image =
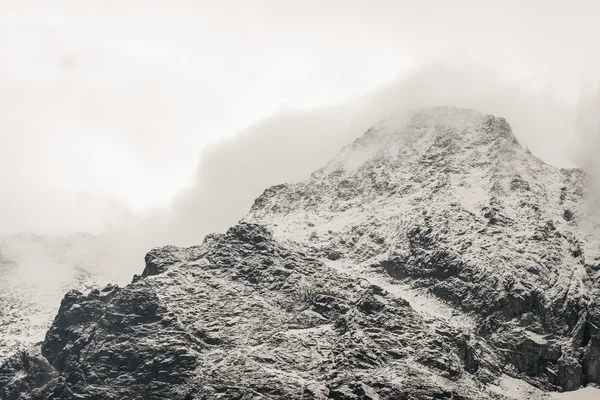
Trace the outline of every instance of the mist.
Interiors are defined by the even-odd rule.
[[[600,149],[600,90],[592,90],[583,94],[580,98],[577,105],[576,122],[576,129],[571,146],[568,151],[573,160],[582,168],[592,175],[592,183],[596,185],[600,183],[600,163],[598,156]]]
[[[550,87],[540,87],[525,80],[512,79],[477,63],[446,59],[417,66],[396,80],[336,105],[312,108],[289,108],[280,110],[226,139],[215,141],[200,150],[192,181],[165,207],[136,212],[115,199],[102,195],[75,196],[75,201],[64,200],[59,191],[53,198],[40,190],[39,194],[24,192],[23,202],[14,204],[31,210],[28,214],[34,221],[41,213],[47,213],[46,220],[68,232],[78,231],[80,226],[95,226],[103,238],[103,246],[112,255],[111,271],[104,271],[110,280],[124,283],[143,269],[142,261],[145,253],[153,247],[168,244],[189,246],[201,243],[205,235],[212,232],[222,232],[244,217],[255,199],[269,186],[306,180],[313,171],[324,166],[335,154],[378,122],[404,110],[426,106],[446,105],[470,108],[504,117],[508,120],[521,144],[548,163],[561,167],[581,166],[590,171],[598,170],[595,153],[598,148],[598,95],[591,89],[576,102],[554,95]],[[28,228],[18,217],[23,213],[13,210],[14,224]],[[34,205],[44,195],[43,209]],[[157,158],[157,166],[170,167]]]
[[[528,87],[524,82],[508,81],[489,69],[475,64],[454,64],[450,61],[440,61],[415,68],[409,75],[349,101],[333,106],[308,109],[284,109],[252,125],[230,138],[213,143],[201,152],[192,183],[165,208],[136,213],[129,211],[126,218],[115,218],[105,225],[101,247],[110,254],[110,262],[103,266],[104,280],[124,284],[143,270],[143,257],[151,248],[164,245],[190,246],[200,244],[207,233],[223,232],[245,216],[255,199],[268,187],[282,183],[293,183],[307,179],[312,172],[322,167],[344,147],[366,132],[368,128],[395,114],[417,107],[447,105],[470,108],[505,117],[522,146],[529,148],[534,155],[555,166],[568,168],[580,166],[591,172],[598,171],[594,156],[598,145],[597,95],[591,94],[570,103],[551,94],[547,88]]]
[[[168,228],[176,233],[171,240],[188,242],[236,220],[263,185],[304,178],[350,139],[361,134],[370,125],[401,108],[435,103],[463,105],[507,116],[523,142],[548,162],[564,165],[579,161],[580,155],[565,156],[569,143],[575,143],[573,120],[582,87],[588,93],[598,79],[600,57],[594,50],[599,31],[595,20],[600,11],[599,3],[582,0],[561,4],[458,0],[452,3],[433,1],[288,1],[285,5],[271,0],[218,2],[182,0],[127,1],[127,7],[116,1],[74,0],[0,2],[0,105],[4,111],[0,122],[2,198],[0,202],[0,235],[21,232],[64,235],[77,230],[96,233],[123,228],[140,219],[151,219],[153,237]],[[277,165],[277,171],[258,171],[241,183],[228,171],[208,172],[223,167],[232,168],[241,156],[250,165],[254,156],[240,149],[270,136],[274,144],[252,147],[270,155],[263,165]],[[248,193],[223,202],[200,202],[199,186],[214,190],[216,172]],[[174,222],[205,211],[192,211],[196,202],[200,206],[217,204],[216,216],[192,217],[196,227]],[[227,154],[235,158],[222,167],[217,160]],[[287,141],[303,148],[286,151]],[[520,95],[536,101],[529,105],[519,100]],[[302,159],[302,167],[290,165]]]
[[[562,167],[574,167],[580,159],[566,152],[579,138],[576,123],[577,107],[553,96],[546,90],[528,88],[522,82],[507,83],[486,68],[471,65],[454,66],[440,62],[417,69],[407,77],[340,105],[306,110],[283,110],[255,124],[231,139],[222,141],[207,148],[202,152],[193,184],[180,193],[168,209],[149,216],[142,223],[144,234],[152,236],[155,244],[193,245],[199,243],[207,233],[223,231],[243,217],[254,201],[267,187],[281,183],[292,183],[307,179],[312,172],[323,166],[344,146],[349,144],[377,122],[408,109],[426,106],[448,105],[470,108],[505,117],[523,146],[529,147],[533,154],[554,165]]]

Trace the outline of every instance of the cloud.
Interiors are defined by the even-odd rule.
[[[547,162],[562,166],[571,165],[563,152],[572,124],[574,107],[555,98],[546,91],[533,88],[519,82],[506,83],[502,77],[483,67],[462,64],[434,63],[416,70],[409,76],[341,105],[305,110],[283,110],[255,124],[231,139],[219,142],[204,150],[197,168],[194,183],[179,195],[167,211],[149,216],[144,223],[144,232],[152,232],[155,244],[179,244],[190,245],[200,243],[205,234],[226,229],[244,216],[257,196],[266,188],[275,184],[297,182],[308,178],[311,172],[323,166],[343,147],[364,133],[369,127],[386,118],[407,109],[423,106],[448,105],[472,108],[506,117],[520,141]]]
[[[165,209],[134,212],[122,202],[112,199],[91,185],[85,194],[52,188],[51,179],[35,170],[24,168],[20,172],[29,175],[23,179],[7,169],[3,173],[13,180],[8,186],[18,188],[3,199],[5,233],[15,226],[38,233],[80,231],[84,225],[88,230],[116,232],[126,230],[129,238],[136,237],[148,248],[160,244],[198,244],[205,234],[225,229],[244,216],[255,198],[267,187],[280,183],[304,180],[315,170],[326,164],[341,148],[363,134],[370,126],[404,109],[435,105],[452,105],[477,109],[506,117],[520,141],[541,158],[556,165],[569,166],[582,157],[564,153],[564,149],[573,142],[575,107],[555,97],[548,91],[485,67],[454,58],[448,61],[427,64],[412,70],[409,74],[368,93],[337,105],[307,109],[284,109],[252,125],[233,137],[197,149],[199,161],[192,181]],[[115,151],[121,148],[118,142],[93,144],[93,149],[108,147],[99,153],[76,147],[86,142],[75,135],[68,139],[80,160],[98,159],[94,163],[102,168],[105,177],[110,171],[116,181],[126,172],[130,154]],[[168,191],[174,188],[161,186],[170,171],[170,160],[177,150],[171,142],[164,150],[168,155],[155,154],[155,167],[140,185],[151,186],[153,191]],[[67,143],[53,141],[42,144],[50,149]],[[83,178],[97,183],[99,178],[86,171]],[[102,156],[111,152],[113,160],[122,159],[113,165]],[[165,171],[165,177],[152,181],[155,171]],[[72,164],[65,164],[61,173],[68,176]],[[24,161],[12,153],[16,165],[22,165]],[[46,231],[39,230],[41,220]],[[122,183],[130,184],[126,178]]]
[[[538,0],[525,3],[514,0],[493,3],[471,0],[441,1],[359,0],[222,1],[194,0],[57,0],[45,2],[0,0],[0,106],[4,112],[0,122],[0,139],[4,152],[0,158],[0,178],[4,191],[0,209],[0,234],[23,229],[44,233],[66,233],[69,229],[98,230],[98,223],[80,219],[55,204],[74,202],[81,192],[115,200],[137,210],[167,205],[178,190],[190,184],[198,157],[208,143],[230,136],[283,106],[295,109],[336,104],[372,90],[435,57],[464,63],[465,76],[423,72],[405,91],[413,90],[411,101],[474,99],[471,61],[489,67],[493,80],[477,77],[482,91],[495,90],[499,74],[520,93],[523,87],[551,86],[562,98],[574,98],[583,77],[595,77],[600,67],[600,53],[591,51],[596,44],[600,3],[581,0],[554,6]],[[370,110],[396,106],[403,101],[390,88],[386,106],[383,92]],[[539,155],[561,152],[549,141],[536,143]],[[352,117],[342,116],[342,120],[366,118],[370,112],[351,107]],[[557,129],[541,119],[528,132]],[[505,100],[498,113],[510,113],[513,102]],[[311,118],[301,111],[287,111],[298,119]],[[447,87],[446,93],[429,89],[434,86]],[[484,95],[476,106],[488,106]]]
[[[600,153],[600,87],[588,89],[579,99],[577,103],[575,118],[575,132],[566,150],[571,158],[579,166],[587,172],[589,178],[584,188],[585,199],[583,211],[586,217],[582,217],[582,222],[588,225],[590,232],[597,232],[600,227],[600,215],[598,211],[600,208],[600,161],[598,156]]]
[[[279,111],[247,128],[234,137],[214,143],[201,151],[192,183],[175,198],[168,208],[134,213],[119,203],[98,196],[80,197],[79,202],[65,201],[63,196],[44,197],[45,208],[36,208],[34,203],[20,203],[28,211],[34,227],[35,218],[43,218],[64,228],[75,230],[76,222],[88,218],[88,225],[102,226],[106,232],[98,245],[111,261],[101,265],[103,275],[113,282],[124,284],[143,269],[143,257],[152,247],[170,244],[185,246],[200,244],[207,233],[224,231],[245,216],[255,199],[268,187],[276,184],[297,182],[307,179],[313,171],[323,166],[344,147],[363,134],[372,125],[406,109],[423,106],[450,105],[472,108],[506,117],[521,143],[547,162],[563,166],[594,158],[593,146],[576,146],[572,143],[591,144],[595,139],[597,97],[590,97],[589,101],[581,101],[578,107],[557,99],[546,91],[502,76],[486,68],[464,63],[439,62],[417,68],[408,76],[339,105],[309,109],[288,109]],[[578,111],[584,124],[585,128],[577,129],[576,118]],[[566,154],[565,149],[571,146],[581,151]],[[48,195],[45,190],[37,195]],[[72,218],[64,220],[64,215]]]
[[[593,90],[589,90],[581,96],[577,104],[576,123],[576,135],[569,149],[571,155],[577,162],[580,165],[591,173],[600,177],[600,161],[598,155],[600,151],[600,87]]]

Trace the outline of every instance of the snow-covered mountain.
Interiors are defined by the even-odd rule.
[[[328,264],[369,276],[391,275],[399,283],[421,288],[477,319],[477,329],[467,332],[484,338],[497,348],[507,351],[507,361],[530,379],[572,390],[591,382],[600,384],[600,302],[600,215],[591,196],[587,196],[588,176],[581,170],[561,170],[546,164],[521,147],[505,119],[469,110],[442,107],[425,109],[383,122],[345,149],[324,168],[314,173],[307,182],[270,188],[255,203],[246,220],[272,227],[275,239],[297,243],[320,252]]]
[[[495,323],[509,323],[502,335],[532,337],[550,332],[575,340],[573,335],[589,336],[595,322],[589,319],[595,311],[600,271],[598,217],[597,210],[585,192],[587,175],[579,170],[560,170],[542,162],[520,146],[505,120],[467,110],[435,107],[380,124],[339,154],[334,160],[304,183],[274,187],[266,191],[256,202],[246,220],[272,226],[276,239],[293,241],[317,249],[330,259],[369,271],[385,272],[414,286],[427,287],[431,293],[467,311],[477,313],[496,336]],[[587,379],[600,382],[600,347],[592,345],[585,360],[587,375],[572,383],[576,388]],[[549,380],[560,379],[540,364],[535,372],[547,374]],[[571,359],[563,352],[564,363]],[[573,342],[573,349],[581,347]]]
[[[18,234],[0,238],[0,364],[7,357],[19,350],[30,346],[34,343],[42,341],[47,330],[50,326],[62,299],[67,291],[73,289],[84,291],[103,287],[109,283],[127,284],[132,274],[125,273],[133,270],[133,265],[142,265],[143,252],[138,260],[132,257],[131,247],[118,243],[118,238],[99,235],[78,233],[67,236],[46,236],[30,234]]]
[[[223,234],[209,234],[201,245],[188,248],[162,247],[148,252],[144,272],[126,287],[109,286],[86,293],[69,291],[41,346],[10,356],[0,368],[0,395],[10,399],[119,399],[123,398],[222,399],[545,399],[552,390],[571,390],[600,383],[599,232],[594,198],[586,192],[588,177],[582,170],[561,170],[545,164],[521,147],[504,119],[470,110],[442,107],[409,112],[376,125],[305,182],[268,188],[255,202],[246,218]],[[11,269],[10,260],[0,268]]]

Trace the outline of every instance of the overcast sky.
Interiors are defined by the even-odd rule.
[[[599,78],[600,56],[598,50],[600,4],[596,1],[503,1],[293,0],[217,1],[165,0],[0,0],[0,181],[3,187],[0,203],[0,234],[16,231],[65,232],[72,230],[96,230],[107,221],[134,217],[135,212],[182,202],[183,198],[199,191],[201,180],[219,182],[223,173],[235,175],[235,171],[203,170],[209,159],[222,159],[217,149],[228,148],[224,141],[249,127],[274,126],[256,124],[283,109],[311,110],[371,97],[398,99],[398,95],[383,94],[403,79],[411,79],[433,60],[442,60],[463,73],[446,75],[453,80],[462,76],[446,95],[430,98],[451,103],[470,85],[470,66],[479,65],[495,82],[495,103],[487,106],[510,112],[512,86],[515,99],[523,92],[543,94],[556,110],[565,111],[585,91],[593,90]],[[554,122],[545,135],[523,132],[524,142],[549,162],[561,165],[568,161],[564,153],[574,134],[564,120]],[[305,123],[305,114],[293,114],[293,130],[299,136],[304,128],[317,130],[296,154],[303,155],[322,140],[326,145],[321,157],[324,161],[343,141],[357,134],[356,128],[371,123],[366,116],[380,117],[372,108],[354,128],[329,140],[325,124],[330,118],[320,113],[323,124]],[[300,167],[276,166],[281,170],[261,180],[298,179],[312,163]],[[275,116],[281,136],[291,126]],[[386,103],[385,112],[394,111],[394,103]],[[536,108],[539,117],[548,104]],[[300,155],[293,162],[303,164]],[[415,98],[421,92],[413,87]]]

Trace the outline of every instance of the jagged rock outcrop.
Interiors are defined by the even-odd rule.
[[[42,345],[43,359],[25,362],[11,361],[0,368],[0,387],[5,398],[58,399],[84,398],[89,399],[211,399],[291,398],[296,399],[481,399],[502,397],[486,389],[483,382],[493,375],[495,366],[486,364],[485,349],[463,337],[453,326],[442,324],[430,325],[404,300],[365,280],[351,278],[326,266],[316,256],[296,246],[278,244],[265,227],[243,223],[230,229],[225,235],[209,235],[202,245],[186,249],[171,247],[156,249],[147,254],[145,275],[124,288],[109,286],[86,295],[72,290],[65,296],[58,314]],[[465,369],[478,370],[479,374],[471,374]],[[20,377],[20,384],[15,384],[15,376]]]
[[[67,291],[73,289],[84,291],[102,287],[111,282],[127,283],[132,277],[128,273],[125,280],[119,279],[124,271],[132,270],[136,262],[129,261],[129,253],[121,255],[119,246],[114,246],[113,239],[98,235],[77,233],[66,236],[47,236],[28,234],[17,234],[0,238],[0,365],[7,358],[18,351],[28,349],[32,344],[42,341],[55,316],[62,298]],[[144,255],[145,249],[140,254]]]
[[[71,290],[65,297],[39,352],[19,352],[0,365],[0,397],[10,399],[282,399],[543,399],[547,390],[570,390],[600,381],[599,243],[596,211],[586,205],[586,175],[580,170],[560,170],[547,165],[522,149],[505,120],[469,110],[432,107],[379,123],[304,183],[271,187],[257,199],[248,216],[224,234],[208,235],[201,245],[185,249],[171,246],[151,250],[146,257],[146,268],[125,287],[109,286],[86,294]]]

